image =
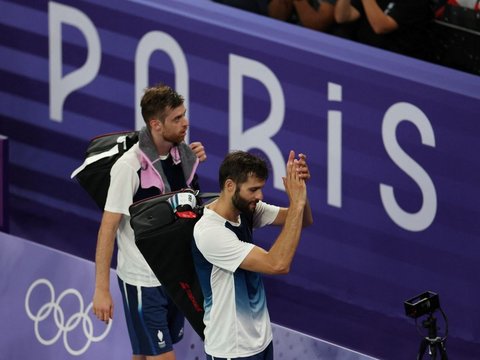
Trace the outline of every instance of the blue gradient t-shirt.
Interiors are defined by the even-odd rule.
[[[252,356],[264,350],[272,340],[271,324],[266,303],[264,287],[260,274],[240,269],[239,266],[255,245],[252,242],[252,228],[258,228],[272,223],[278,214],[279,208],[259,201],[254,214],[253,221],[242,215],[236,223],[228,221],[210,209],[206,208],[203,216],[196,225],[194,231],[195,245],[192,249],[197,272],[205,299],[204,303],[205,313],[204,317],[205,329],[205,352],[213,357],[231,358]]]

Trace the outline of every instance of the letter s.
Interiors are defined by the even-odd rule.
[[[414,180],[419,187],[423,196],[423,204],[419,211],[415,213],[409,213],[403,210],[398,204],[395,199],[393,187],[385,184],[380,184],[380,193],[383,205],[390,218],[398,225],[403,228],[410,231],[422,231],[429,227],[433,221],[435,217],[437,209],[437,197],[435,187],[431,179],[425,170],[407,154],[403,150],[399,145],[395,135],[397,126],[403,121],[408,121],[414,124],[420,133],[423,144],[435,147],[435,143],[434,132],[428,119],[424,113],[417,107],[408,103],[401,102],[391,106],[385,114],[382,126],[382,136],[384,145],[387,152],[391,159],[408,175]]]

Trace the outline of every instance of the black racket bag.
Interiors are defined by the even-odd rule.
[[[131,217],[130,222],[135,234],[136,244],[142,254],[169,296],[181,311],[199,336],[204,340],[203,305],[204,299],[194,265],[191,249],[193,238],[193,230],[196,223],[203,214],[203,206],[196,205],[197,200],[202,196],[190,189],[155,196],[139,201],[131,205],[129,209]]]

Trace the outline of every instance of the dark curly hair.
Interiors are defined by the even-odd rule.
[[[268,176],[268,169],[266,161],[259,157],[244,151],[233,151],[226,156],[221,165],[219,171],[219,185],[222,190],[227,179],[231,179],[238,185],[246,182],[249,176],[254,176],[262,180],[267,180]]]

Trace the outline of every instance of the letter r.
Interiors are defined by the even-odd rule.
[[[274,187],[280,190],[284,190],[282,179],[285,174],[285,162],[281,152],[277,145],[272,141],[272,137],[280,130],[283,123],[285,111],[285,103],[283,91],[277,78],[269,68],[259,62],[246,58],[232,54],[230,54],[229,63],[229,149],[241,150],[248,151],[249,149],[256,148],[262,150],[268,157],[271,162],[274,174],[273,179],[273,183]],[[265,121],[244,131],[243,126],[243,77],[249,77],[259,81],[266,87],[270,96],[271,108],[270,113]]]

